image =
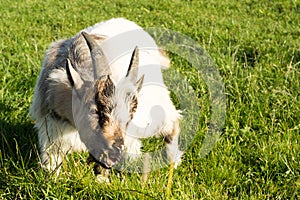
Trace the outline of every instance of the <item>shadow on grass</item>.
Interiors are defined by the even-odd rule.
[[[0,120],[0,169],[2,170],[6,169],[6,173],[14,173],[14,170],[20,170],[18,169],[26,170],[38,167],[38,160],[37,135],[33,128],[33,125],[28,118],[28,120],[21,120],[25,118],[22,115],[19,119],[13,120],[9,120],[9,116],[7,119],[3,119],[3,115],[1,115]],[[4,113],[10,115],[10,107],[0,102],[0,110]]]

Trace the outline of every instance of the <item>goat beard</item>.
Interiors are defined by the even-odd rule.
[[[106,166],[97,161],[92,155],[90,155],[87,161],[88,165],[94,165],[93,168],[94,174],[100,182],[109,182],[110,176],[110,171],[111,169],[106,167]]]

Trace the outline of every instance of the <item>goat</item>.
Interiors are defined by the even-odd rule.
[[[81,31],[71,38],[57,41],[51,44],[46,52],[38,80],[35,89],[30,111],[30,116],[35,122],[35,127],[38,131],[38,136],[41,166],[51,171],[58,169],[65,155],[73,151],[82,151],[87,150],[94,161],[98,162],[102,167],[109,169],[119,162],[125,155],[134,157],[141,155],[140,149],[142,145],[140,138],[155,136],[160,134],[164,136],[167,148],[168,157],[177,166],[180,161],[182,154],[178,146],[180,111],[176,110],[170,98],[169,92],[163,82],[161,71],[162,67],[169,67],[170,61],[159,49],[150,35],[134,22],[121,18],[117,18],[96,24]],[[123,34],[128,35],[123,42],[114,42],[113,38]],[[147,49],[141,41],[150,41],[152,47]],[[113,52],[118,52],[122,47],[124,51],[122,55],[113,55]],[[139,32],[139,38],[135,38],[134,33]],[[159,83],[153,85],[151,82]]]

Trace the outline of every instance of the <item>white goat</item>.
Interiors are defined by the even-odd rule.
[[[151,36],[135,23],[122,18],[118,18],[99,23],[80,32],[70,39],[60,40],[50,45],[46,53],[35,91],[30,111],[30,116],[36,122],[35,127],[38,131],[41,165],[50,171],[58,168],[64,156],[69,152],[76,151],[88,150],[92,159],[105,168],[110,168],[120,161],[124,154],[132,157],[140,155],[141,142],[139,138],[145,138],[162,134],[166,141],[168,157],[177,166],[183,153],[178,149],[179,125],[180,115],[170,99],[169,92],[163,82],[161,68],[169,66],[169,59],[159,50]]]

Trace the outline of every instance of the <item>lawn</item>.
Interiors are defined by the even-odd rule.
[[[120,0],[112,1],[104,0],[100,1],[82,0],[67,1],[41,0],[6,1],[0,0],[0,45],[0,199],[181,199],[300,199],[300,26],[300,2],[296,0],[286,1],[258,1],[254,0],[232,1],[182,1],[178,0],[170,1]],[[195,136],[185,155],[182,164],[173,172],[171,193],[168,197],[166,187],[170,170],[166,167],[150,173],[147,182],[141,182],[141,173],[118,173],[113,170],[110,184],[99,183],[94,178],[92,168],[86,164],[87,153],[73,154],[68,157],[59,176],[43,171],[38,163],[37,133],[33,129],[33,123],[29,118],[28,112],[37,78],[39,73],[44,54],[50,43],[58,39],[71,37],[79,31],[95,23],[115,17],[124,17],[146,28],[155,27],[175,31],[191,38],[210,55],[225,87],[226,101],[226,114],[218,141],[207,155],[201,154],[201,147],[212,119],[209,91],[204,79],[186,61],[169,52],[174,71],[181,73],[196,93],[199,110]],[[148,146],[154,143],[150,141]]]

